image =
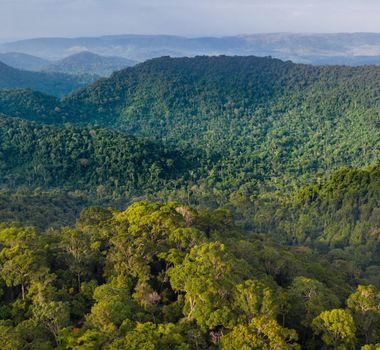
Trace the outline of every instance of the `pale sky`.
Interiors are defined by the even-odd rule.
[[[112,34],[171,34],[189,36],[218,36],[267,32],[380,32],[380,0],[19,0],[18,0],[0,0],[0,41],[36,37],[94,36]]]

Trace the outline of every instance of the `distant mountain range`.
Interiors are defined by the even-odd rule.
[[[0,52],[20,52],[41,57],[52,60],[57,60],[82,51],[90,51],[99,55],[124,57],[136,61],[143,61],[151,58],[170,55],[175,57],[203,55],[244,55],[271,56],[285,60],[291,60],[298,63],[359,65],[368,64],[380,64],[380,33],[372,33],[310,34],[271,33],[273,34],[259,34],[224,37],[212,37],[190,38],[162,35],[123,35],[96,37],[68,38],[43,38],[18,41],[0,45]]]
[[[55,72],[78,75],[89,74],[94,74],[102,77],[111,75],[113,72],[118,71],[135,64],[136,62],[125,58],[113,56],[111,57],[102,56],[86,51],[85,51],[69,56],[63,59],[49,64],[42,68],[42,71],[51,72]]]
[[[110,56],[101,56],[88,51],[82,51],[59,60],[53,61],[41,58],[33,55],[15,52],[5,53],[0,53],[0,62],[17,69],[32,71],[38,71],[56,73],[62,73],[74,75],[86,75],[102,77],[110,76],[113,72],[121,70],[135,64],[136,62],[122,57]]]

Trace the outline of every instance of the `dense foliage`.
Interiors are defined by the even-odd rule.
[[[66,97],[58,104],[46,101],[52,112],[41,107],[40,98],[36,108],[25,116],[32,115],[34,120],[59,123],[70,122],[84,124],[95,123],[134,135],[147,137],[195,154],[203,154],[202,167],[196,175],[198,185],[211,190],[215,189],[220,192],[241,191],[258,192],[292,187],[307,183],[316,173],[332,172],[342,166],[364,166],[379,159],[380,137],[380,67],[370,66],[354,68],[344,67],[316,67],[296,64],[268,58],[246,57],[227,57],[169,58],[155,59],[117,73],[90,86]],[[41,108],[41,118],[34,112]],[[27,112],[33,103],[27,103]]]
[[[228,349],[298,349],[302,346],[308,349],[354,349],[366,344],[380,343],[380,293],[375,286],[361,284],[354,291],[357,281],[349,278],[345,267],[329,263],[329,258],[305,247],[284,247],[264,235],[248,235],[237,228],[228,210],[200,211],[174,203],[137,202],[124,211],[90,208],[83,211],[75,227],[51,229],[42,234],[33,229],[15,224],[3,224],[0,229],[0,267],[1,305],[0,338],[6,349]]]
[[[0,185],[12,188],[17,188],[22,186],[35,187],[41,187],[47,189],[55,187],[73,191],[78,190],[96,192],[100,196],[104,196],[108,193],[123,193],[127,198],[131,195],[141,195],[144,191],[161,189],[166,181],[180,177],[184,168],[189,165],[174,151],[169,151],[157,143],[141,140],[118,133],[98,128],[76,128],[70,125],[61,128],[0,116]]]
[[[50,227],[59,227],[73,225],[81,212],[87,205],[97,203],[97,201],[86,196],[82,193],[75,192],[71,193],[62,190],[49,190],[21,188],[14,192],[4,189],[0,193],[0,222],[19,222],[29,226],[33,226],[39,229],[44,230]],[[103,200],[99,201],[104,205],[106,204]],[[113,206],[118,203],[113,202]]]
[[[59,107],[58,106],[59,102],[57,98],[29,89],[0,89],[0,113],[10,116],[21,118],[33,121],[39,121],[43,123],[55,123],[63,117],[58,116]]]
[[[146,350],[261,349],[265,350],[306,349],[378,349],[380,342],[380,129],[379,68],[314,67],[252,57],[199,57],[192,59],[156,59],[115,74],[61,100],[29,90],[4,90],[0,92],[0,111],[10,116],[0,116],[0,199],[0,342],[1,349],[24,350],[65,349]]]

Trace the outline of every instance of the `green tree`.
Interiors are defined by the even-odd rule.
[[[273,291],[263,283],[257,280],[248,280],[243,283],[236,285],[234,306],[234,310],[239,316],[239,320],[248,323],[253,319],[264,315],[270,319],[275,319],[279,311],[279,306],[277,303],[278,299]]]
[[[321,334],[323,342],[327,345],[335,349],[341,349],[354,348],[356,328],[352,315],[349,311],[342,309],[335,309],[328,311],[324,311],[312,321],[312,327],[316,335]]]
[[[33,313],[33,317],[36,322],[46,328],[52,335],[57,345],[60,343],[59,335],[59,331],[64,328],[69,324],[70,319],[69,308],[65,303],[61,302],[52,301],[47,303],[42,303],[38,305],[33,305],[32,309]]]
[[[288,295],[289,293],[289,302],[291,306],[290,316],[293,321],[296,321],[304,327],[310,327],[313,320],[316,317],[323,311],[339,306],[339,299],[322,283],[314,279],[313,279],[300,276],[295,278],[289,288]]]
[[[350,295],[347,301],[347,305],[352,312],[360,334],[364,339],[365,343],[375,342],[380,340],[380,294],[373,285],[365,286],[359,285],[356,292]]]
[[[164,350],[168,349],[181,350],[189,350],[190,348],[186,343],[179,327],[173,324],[159,324],[159,325],[151,323],[137,323],[136,327],[126,335],[123,339],[117,340],[110,345],[110,350],[122,350],[127,348],[131,350]]]
[[[6,350],[16,350],[21,349],[22,345],[22,343],[20,339],[20,336],[12,325],[11,321],[0,320],[0,341],[1,349]]]
[[[233,273],[234,263],[232,258],[225,250],[225,246],[218,242],[194,246],[182,263],[169,269],[170,282],[174,290],[185,293],[185,304],[184,313],[188,321],[195,319],[200,326],[205,329],[224,325],[228,325],[232,320],[232,293],[235,280]]]
[[[87,317],[87,320],[90,325],[98,329],[108,337],[112,339],[116,336],[119,328],[123,322],[125,320],[133,316],[133,302],[130,293],[128,289],[115,287],[105,283],[104,285],[97,287],[94,292],[94,298],[96,302],[92,307],[91,312]]]
[[[252,350],[256,349],[269,350],[281,350],[300,349],[300,346],[296,342],[298,338],[296,331],[281,327],[276,320],[268,319],[264,316],[263,317],[253,318],[248,325],[238,325],[232,329],[232,331],[221,337],[221,348],[224,350]]]
[[[41,248],[37,245],[39,244],[38,233],[33,229],[29,229],[16,226],[11,226],[7,227],[0,227],[0,275],[9,287],[20,287],[22,300],[25,300],[27,288],[29,287],[32,280],[38,273],[46,273],[46,270],[42,269],[46,266],[45,256]]]

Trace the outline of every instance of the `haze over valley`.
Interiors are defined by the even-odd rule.
[[[380,64],[380,34],[372,33],[334,34],[272,33],[268,34],[257,34],[222,37],[207,37],[191,38],[165,35],[119,35],[99,37],[67,38],[47,38],[23,40],[0,45],[0,52],[18,52],[32,55],[47,59],[61,59],[80,52],[87,51],[106,56],[119,56],[140,62],[152,58],[163,56],[172,56],[177,57],[203,55],[244,55],[271,56],[285,60],[291,60],[298,63],[356,65],[371,64]]]

